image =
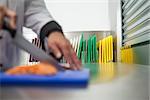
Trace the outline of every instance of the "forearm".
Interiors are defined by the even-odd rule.
[[[48,11],[45,5],[44,0],[25,0],[25,11],[24,22],[24,26],[28,28],[30,28],[36,33],[39,35],[40,35],[40,32],[44,25],[45,25],[49,22],[54,20],[53,18]]]
[[[56,31],[59,32],[63,34],[62,28],[61,27],[58,23],[54,21],[51,21],[49,22],[43,26],[40,32],[40,38],[42,42],[46,36],[47,38],[51,33]]]

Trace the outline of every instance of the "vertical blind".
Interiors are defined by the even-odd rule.
[[[122,11],[122,32],[123,30],[122,37],[123,37],[122,44],[123,46],[128,45],[132,45],[145,42],[148,41],[150,41],[150,0],[122,0],[122,7],[121,5]]]

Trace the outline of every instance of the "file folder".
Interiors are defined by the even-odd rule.
[[[105,40],[105,55],[106,61],[105,61],[107,64],[108,60],[108,37],[106,37]]]
[[[111,61],[113,61],[113,38],[114,37],[110,36],[110,44],[111,50],[110,48],[111,54]]]
[[[96,63],[98,63],[99,59],[98,61],[99,55],[98,50],[96,50]]]
[[[94,45],[93,41],[94,43],[93,39],[94,41],[93,36],[91,36],[91,63],[95,61],[93,60],[94,58],[93,52],[94,50]]]
[[[106,52],[107,54],[106,49],[106,37],[104,40],[104,49],[103,47],[104,51],[104,63],[106,63],[107,59],[107,57]]]
[[[79,39],[79,42],[77,51],[77,55],[80,60],[81,58],[81,51],[83,43],[83,34],[82,34]]]
[[[104,57],[104,52],[105,50],[104,47],[105,49],[104,44],[105,46],[104,42],[105,42],[103,38],[102,43],[102,63],[104,63],[105,62]]]
[[[100,39],[99,44],[99,63],[102,63],[102,41]]]
[[[87,51],[86,40],[83,41],[83,45],[84,57],[84,63],[88,62],[87,61]]]
[[[77,39],[73,38],[72,46],[75,52],[76,52],[75,48],[76,40]]]
[[[93,56],[94,60],[93,58],[94,62],[97,62],[97,54],[96,50],[97,52],[96,41],[97,43],[96,35],[94,35],[93,38]]]
[[[75,52],[77,52],[78,45],[79,39],[79,37],[76,37],[75,40]]]
[[[91,63],[91,58],[92,48],[91,41],[91,37],[89,37],[88,40],[88,47],[87,45],[88,49],[88,53],[87,58],[88,56],[87,62],[90,63]]]
[[[81,56],[82,65],[83,64],[85,64],[85,51],[82,51]]]

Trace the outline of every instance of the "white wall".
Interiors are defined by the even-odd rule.
[[[120,27],[117,26],[117,12],[119,0],[45,0],[46,4],[47,7],[52,16],[58,21],[63,28],[64,32],[83,31],[115,31],[117,34],[117,32]],[[36,36],[31,30],[25,29],[24,30],[24,36],[30,40]]]
[[[116,51],[115,51],[117,58],[117,59],[115,60],[120,61],[120,50],[122,43],[121,44],[122,38],[122,28],[121,30],[122,25],[121,22],[122,24],[121,19],[122,21],[121,16],[121,4],[120,0],[108,0],[109,17],[110,27],[111,31],[113,31],[113,34],[115,42],[115,47]]]
[[[62,25],[63,29],[65,32],[74,31],[109,31],[110,29],[109,19],[108,14],[108,0],[73,0],[45,0],[46,4],[47,7],[50,12],[55,19]]]
[[[54,18],[60,23],[63,28],[64,32],[81,31],[110,31],[111,29],[111,27],[109,17],[109,10],[108,6],[109,6],[108,0],[45,0],[46,5],[49,11]],[[35,37],[35,35],[32,31],[25,28],[24,29],[24,36],[27,37],[30,41],[30,39]]]

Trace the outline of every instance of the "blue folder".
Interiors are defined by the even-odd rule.
[[[83,86],[83,88],[87,87],[90,75],[89,76],[89,71],[88,69],[84,69],[80,71],[75,71],[67,70],[63,72],[59,72],[55,75],[54,76],[50,76],[46,75],[48,76],[36,75],[7,75],[4,73],[0,72],[0,85],[3,86],[32,86],[32,87],[36,86],[40,86],[57,87],[77,87],[82,88]]]

